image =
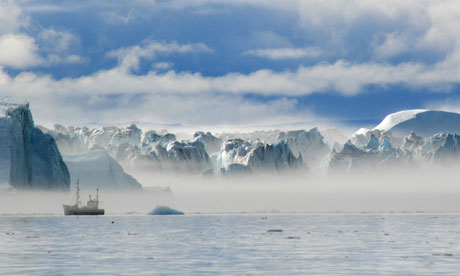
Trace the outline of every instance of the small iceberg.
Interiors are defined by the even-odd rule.
[[[159,205],[148,213],[148,215],[184,215],[184,212],[179,211],[171,208],[167,206],[161,206]]]

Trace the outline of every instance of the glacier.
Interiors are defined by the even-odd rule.
[[[206,152],[210,155],[219,151],[221,148],[223,142],[222,139],[216,137],[209,132],[196,131],[193,136],[193,141],[198,141],[202,143],[205,147]]]
[[[405,110],[387,115],[381,123],[374,128],[383,131],[391,131],[394,135],[403,136],[407,135],[412,131],[425,137],[431,136],[441,132],[446,133],[460,133],[460,114],[452,112],[441,111],[421,109],[417,109],[413,110]]]
[[[241,139],[230,139],[225,142],[217,157],[216,167],[221,175],[237,174],[253,172],[265,173],[272,172],[279,172],[288,169],[292,169],[300,167],[303,163],[302,156],[295,157],[290,148],[289,144],[285,141],[280,141],[274,144],[265,144],[259,141],[253,142],[244,141]]]
[[[142,187],[138,181],[130,175],[124,172],[124,171],[117,161],[110,157],[104,149],[99,149],[76,155],[64,155],[64,160],[69,169],[72,183],[78,180],[81,188],[101,188],[115,190],[124,190],[141,189]]]
[[[330,151],[329,147],[324,143],[323,139],[324,139],[317,128],[313,128],[308,131],[302,130],[289,131],[285,132],[280,132],[278,138],[279,141],[285,141],[289,146],[291,150],[295,157],[301,157],[304,163],[308,165],[311,168],[317,168],[320,166],[323,159]]]
[[[92,150],[105,150],[109,156],[118,162],[124,170],[133,173],[137,170],[152,173],[170,173],[184,175],[219,176],[282,173],[296,170],[306,174],[317,172],[347,172],[361,169],[368,170],[393,167],[415,167],[442,162],[443,159],[456,160],[458,155],[458,133],[460,133],[460,114],[448,112],[427,110],[406,110],[387,115],[375,128],[362,128],[347,137],[334,128],[322,130],[315,128],[284,131],[278,130],[261,130],[244,133],[234,132],[213,133],[202,131],[197,131],[189,136],[179,134],[184,139],[178,139],[177,135],[164,130],[149,130],[144,132],[134,124],[125,127],[105,126],[93,129],[85,127],[68,127],[56,125],[53,130],[42,129],[54,137],[60,150],[67,155],[87,153]]]
[[[53,137],[50,135],[43,133],[41,129],[35,127],[28,103],[23,101],[4,96],[0,96],[0,183],[7,184],[17,189],[46,189],[69,190],[70,182],[70,178],[68,168],[64,162]]]

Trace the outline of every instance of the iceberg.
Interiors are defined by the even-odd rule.
[[[147,131],[144,135],[142,140],[142,144],[148,144],[155,143],[159,144],[163,146],[170,142],[174,141],[176,140],[176,136],[174,134],[168,133],[167,133],[163,135],[159,134],[155,131],[154,131],[150,130],[152,131]]]
[[[247,175],[251,173],[253,173],[252,172],[251,168],[247,165],[235,163],[229,165],[224,168],[221,168],[219,172],[220,175],[223,176],[228,176]]]
[[[178,142],[180,141],[175,141],[167,144],[166,147],[166,156],[161,156],[160,159],[163,162],[167,163],[177,172],[181,173],[185,172],[194,173],[200,173],[212,167],[212,164],[208,154],[206,153],[204,145],[200,141],[196,141],[192,142],[186,141]]]
[[[217,168],[225,168],[232,164],[246,164],[247,166],[247,161],[246,161],[248,153],[254,148],[254,144],[237,138],[238,139],[230,139],[225,141],[220,152],[217,157]]]
[[[280,141],[274,144],[264,144],[261,142],[248,142],[241,139],[230,139],[225,142],[217,158],[217,167],[221,175],[236,174],[245,174],[251,172],[279,172],[286,169],[292,169],[300,167],[303,163],[302,156],[295,157],[286,141]]]
[[[436,161],[450,161],[453,159],[458,159],[460,156],[460,135],[456,134],[451,134],[441,133],[443,134],[438,134],[431,137],[426,142],[432,145],[433,159]]]
[[[124,128],[109,126],[92,129],[84,127],[67,127],[56,125],[52,131],[43,130],[53,135],[60,150],[67,155],[86,153],[93,149],[105,149],[109,156],[114,159],[126,170],[134,173],[155,172],[173,172],[177,174],[193,174],[207,177],[214,176],[261,174],[297,169],[304,170],[321,170],[325,169],[349,171],[358,168],[372,169],[394,165],[417,165],[447,158],[451,159],[457,156],[457,137],[455,133],[460,132],[460,114],[455,113],[420,109],[402,111],[388,115],[379,125],[372,129],[362,128],[355,132],[349,140],[335,129],[327,129],[321,132],[317,129],[284,131],[274,130],[243,133],[222,133],[214,136],[211,132],[198,131],[194,133],[193,137],[182,135],[186,140],[178,141],[176,135],[163,130],[159,131],[150,130],[144,133],[134,124]]]
[[[338,129],[334,128],[327,128],[329,129],[324,129],[320,130],[321,137],[322,135],[324,139],[324,142],[330,147],[328,148],[332,148],[337,144],[343,144],[348,140],[347,136],[340,132]]]
[[[212,154],[220,151],[222,144],[222,139],[218,138],[214,136],[209,132],[196,131],[193,137],[193,141],[200,141],[205,147],[206,152],[210,155]]]
[[[9,185],[17,189],[48,189],[69,190],[70,182],[70,178],[68,169],[62,158],[55,141],[52,136],[44,133],[39,128],[35,127],[28,103],[4,96],[0,96],[0,183]]]
[[[116,160],[109,156],[105,150],[101,149],[99,150],[95,150],[76,155],[64,155],[64,159],[70,171],[72,183],[80,179],[80,186],[83,188],[90,188],[119,189],[141,189],[142,187],[140,183],[134,178],[125,172]]]
[[[412,151],[404,151],[398,148],[393,147],[388,137],[382,137],[380,142],[374,135],[371,135],[365,146],[357,146],[350,140],[346,143],[338,150],[334,149],[328,158],[328,169],[335,172],[348,172],[358,169],[362,169],[366,170],[380,168],[402,164],[412,164]]]
[[[86,128],[80,128],[56,126],[54,130],[47,130],[47,132],[56,137],[59,146],[69,155],[86,153],[92,150],[99,150],[104,149],[114,159],[127,169],[158,170],[172,170],[178,172],[199,173],[213,166],[207,153],[206,154],[205,146],[200,140],[205,136],[207,140],[215,138],[210,135],[205,134],[196,138],[194,141],[176,141],[176,136],[170,133],[160,134],[154,131],[147,131],[143,136],[142,131],[133,124],[125,128],[120,128],[112,126],[101,127],[96,129],[90,130]]]
[[[288,143],[284,141],[281,141],[275,144],[269,144],[259,145],[252,150],[249,154],[247,160],[247,165],[254,171],[282,171],[280,170],[299,168],[303,164],[303,160],[301,154],[297,157],[294,156],[290,148]]]
[[[164,206],[160,205],[158,206],[149,212],[148,211],[148,215],[184,215],[184,212],[179,211],[171,208],[168,206]]]
[[[380,145],[379,146],[379,142],[377,138],[373,135],[371,135],[371,136],[368,143],[367,144],[366,148],[373,150],[378,150]]]
[[[397,137],[394,137],[391,131],[381,130],[377,129],[373,129],[361,128],[353,134],[351,138],[351,142],[355,145],[359,147],[374,146],[375,148],[377,142],[373,141],[372,136],[373,136],[377,139],[378,143],[382,142],[384,138],[388,139],[392,144],[399,145],[402,143],[402,139]],[[369,145],[370,140],[371,142],[372,145]]]
[[[425,141],[422,136],[417,136],[414,131],[410,131],[412,132],[408,136],[404,138],[404,143],[403,141],[402,147],[404,150],[413,151],[419,150],[425,143]]]
[[[303,162],[311,168],[318,168],[321,163],[323,159],[330,151],[329,147],[324,143],[323,138],[317,128],[313,128],[308,131],[302,130],[291,131],[285,132],[280,132],[278,139],[280,141],[284,141],[288,144],[290,149],[296,158],[302,157]]]
[[[71,126],[67,127],[57,124],[56,123],[53,130],[49,130],[43,127],[38,127],[45,133],[50,134],[54,138],[59,149],[62,154],[76,154],[84,152],[88,150],[88,142],[87,138],[89,131],[89,129],[85,127],[81,128],[76,128]]]

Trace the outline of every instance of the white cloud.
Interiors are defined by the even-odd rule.
[[[414,63],[405,63],[394,66],[387,64],[371,63],[357,64],[341,61],[331,64],[321,63],[311,67],[300,67],[294,71],[275,72],[270,70],[259,70],[248,74],[232,73],[214,77],[194,73],[170,71],[163,73],[151,71],[144,75],[136,75],[119,67],[108,70],[101,70],[91,75],[75,78],[67,78],[57,81],[48,76],[43,76],[24,72],[12,78],[3,72],[4,83],[0,83],[0,88],[6,91],[12,91],[26,95],[42,91],[48,93],[87,93],[93,95],[132,94],[155,94],[162,93],[187,95],[209,93],[240,94],[251,93],[265,95],[299,96],[321,92],[325,90],[334,90],[340,93],[350,95],[362,92],[362,88],[367,85],[380,85],[399,84],[432,86],[460,81],[460,69],[456,63],[449,63],[454,59],[460,59],[460,54],[452,57],[449,61],[430,66]]]
[[[124,70],[136,70],[138,67],[141,59],[153,59],[159,54],[183,53],[206,52],[211,53],[214,51],[202,43],[190,44],[179,44],[175,42],[169,43],[160,42],[154,41],[150,41],[143,44],[111,51],[107,56],[113,57],[117,57],[119,62],[119,67]]]
[[[87,61],[86,59],[80,56],[72,54],[63,56],[58,55],[54,54],[48,54],[46,58],[46,64],[52,66],[50,65],[65,64],[79,64],[83,63]]]
[[[77,55],[71,53],[71,48],[80,42],[74,35],[49,29],[41,32],[38,36],[38,41],[26,34],[7,34],[0,36],[0,66],[3,66],[21,69],[39,66],[50,66],[58,64],[65,64],[84,63],[85,59]]]
[[[385,35],[385,41],[381,44],[376,46],[374,50],[376,57],[380,59],[384,59],[389,58],[410,50],[409,48],[410,42],[409,38],[401,34],[394,33],[390,33]]]
[[[118,58],[118,66],[77,78],[65,78],[57,80],[48,75],[23,72],[13,77],[0,69],[0,90],[29,99],[37,111],[38,118],[69,120],[134,120],[157,120],[162,121],[216,123],[228,122],[236,115],[241,122],[250,117],[262,120],[283,115],[291,118],[295,112],[296,102],[287,98],[334,90],[339,94],[351,95],[364,92],[366,85],[382,85],[401,84],[409,86],[423,86],[436,89],[460,82],[460,6],[457,0],[431,1],[402,1],[316,0],[268,1],[230,0],[226,1],[210,0],[184,1],[158,1],[152,6],[179,9],[193,6],[198,9],[219,8],[223,5],[252,5],[292,13],[299,21],[299,25],[293,26],[296,35],[308,37],[309,45],[317,45],[321,48],[294,48],[290,37],[279,36],[272,30],[255,30],[245,45],[251,49],[244,54],[277,60],[314,57],[323,53],[336,57],[329,62],[322,62],[310,67],[301,66],[294,70],[276,71],[265,69],[244,74],[231,72],[218,76],[204,76],[199,73],[179,72],[171,70],[173,64],[157,61],[158,56],[178,53],[213,52],[205,44],[184,44],[148,41],[140,45],[120,49],[110,52],[109,56]],[[47,64],[84,62],[82,58],[72,51],[72,45],[79,43],[78,38],[70,33],[53,29],[45,30],[35,38],[19,33],[24,26],[18,18],[23,15],[12,1],[1,1],[17,9],[11,11],[0,6],[0,41],[4,40],[3,48],[15,51],[0,51],[0,65],[21,68]],[[439,59],[428,63],[423,62],[424,54],[412,62],[389,64],[386,59],[413,51],[424,51],[429,54],[438,54]],[[109,21],[127,24],[134,20],[130,9],[126,15],[106,14]],[[141,60],[152,60],[152,71],[141,75],[131,73],[138,67]],[[249,93],[277,98],[274,102],[250,101],[244,98],[244,93]],[[459,102],[438,104],[443,108],[453,108]]]
[[[0,90],[12,95],[30,100],[39,121],[61,120],[59,122],[72,121],[106,121],[127,120],[194,123],[212,124],[227,123],[242,123],[250,117],[255,121],[274,120],[279,117],[285,120],[309,115],[296,109],[296,100],[287,100],[286,96],[299,96],[320,92],[327,89],[333,89],[340,93],[349,95],[358,93],[368,84],[382,85],[397,84],[432,86],[460,82],[460,70],[456,64],[445,62],[429,67],[419,64],[410,63],[393,66],[385,64],[354,64],[341,61],[332,64],[321,64],[311,67],[299,67],[296,71],[276,72],[269,70],[260,70],[249,74],[231,73],[215,77],[189,73],[182,73],[171,71],[161,74],[154,71],[144,75],[136,75],[118,67],[108,70],[102,70],[90,75],[77,78],[67,78],[56,80],[49,76],[25,72],[13,77],[0,70]],[[263,95],[280,95],[270,102],[244,100],[244,93],[251,93]],[[460,59],[460,55],[451,57]]]
[[[5,34],[16,32],[20,30],[20,28],[28,26],[29,20],[26,16],[24,16],[21,9],[14,0],[0,0],[0,35]]]
[[[37,39],[41,46],[41,49],[45,51],[50,52],[60,53],[67,52],[74,47],[79,47],[80,43],[80,39],[75,35],[69,32],[65,31],[60,31],[52,28],[48,28],[43,30],[38,34]]]
[[[298,5],[302,0],[285,0],[281,1],[277,0],[216,0],[197,0],[191,1],[187,0],[165,1],[137,0],[138,3],[148,4],[159,8],[178,9],[184,9],[192,7],[201,8],[205,8],[210,5],[240,5],[238,6],[251,5],[261,7],[267,7],[274,8],[282,10],[291,9],[296,9]]]
[[[38,48],[33,38],[29,36],[21,34],[18,35],[14,34],[7,34],[0,37],[0,66],[7,66],[15,68],[25,68],[39,65],[44,63],[44,61],[38,54]]]
[[[309,47],[305,48],[279,48],[261,49],[257,49],[249,50],[243,53],[243,55],[251,55],[274,60],[285,59],[314,58],[320,56],[322,52],[318,47]]]
[[[269,101],[248,100],[239,95],[235,95],[220,93],[202,93],[197,90],[193,93],[160,91],[154,87],[147,88],[143,86],[160,84],[161,80],[156,81],[152,80],[148,81],[134,76],[119,75],[115,74],[102,77],[97,75],[75,79],[54,80],[48,76],[38,76],[32,73],[23,73],[13,78],[8,76],[5,72],[0,72],[0,90],[5,91],[9,94],[27,99],[31,103],[31,107],[36,123],[50,125],[55,123],[74,124],[82,124],[90,122],[99,122],[114,123],[136,121],[155,123],[179,123],[191,126],[236,125],[270,124],[296,121],[312,117],[308,111],[296,109],[297,101],[284,98],[284,97]],[[119,89],[112,94],[108,91],[123,82],[123,89],[135,88],[125,93],[118,93]],[[90,91],[85,91],[83,87],[95,87]],[[107,82],[107,91],[101,82]],[[121,80],[117,81],[117,77],[125,77]],[[193,85],[191,81],[186,81],[188,85]]]
[[[447,52],[450,51],[454,51],[460,47],[460,37],[457,35],[460,31],[460,20],[459,16],[460,10],[460,5],[458,1],[452,0],[447,0],[445,1],[428,1],[427,10],[431,23],[429,27],[419,40],[420,44],[428,48],[438,49],[438,50]]]
[[[169,62],[159,62],[154,64],[151,66],[155,69],[162,70],[167,70],[172,68],[173,66],[173,64]]]
[[[41,53],[46,57],[46,61],[44,65],[50,66],[60,64],[69,64],[82,63],[86,61],[86,59],[80,56],[72,53],[80,48],[80,39],[74,34],[70,32],[57,30],[52,28],[48,28],[41,31],[37,36],[37,40]]]
[[[444,100],[431,102],[425,104],[425,108],[434,110],[438,110],[452,112],[460,113],[460,99],[455,99],[449,98]]]
[[[336,51],[336,55],[351,55],[358,56],[363,52],[370,50],[378,60],[382,60],[406,53],[414,54],[421,59],[427,57],[436,56],[440,58],[460,48],[460,38],[457,34],[460,30],[460,6],[458,0],[428,1],[420,0],[410,1],[389,0],[385,1],[341,0],[323,1],[319,0],[299,1],[299,21],[309,38],[313,39],[317,45]],[[360,44],[357,49],[353,48],[358,39]]]
[[[29,23],[29,17],[25,15],[21,6],[19,6],[17,1],[4,0],[0,0],[0,66],[4,66],[14,68],[21,69],[39,66],[48,66],[60,63],[82,63],[85,59],[75,54],[71,53],[71,49],[80,43],[78,38],[69,32],[62,31],[58,31],[52,28],[43,30],[34,37],[30,32]]]
[[[140,14],[136,14],[132,8],[126,13],[128,14],[124,15],[111,11],[102,13],[102,17],[104,21],[108,24],[115,24],[115,25],[119,24],[126,25],[133,22],[141,16]]]

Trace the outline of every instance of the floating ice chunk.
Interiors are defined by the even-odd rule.
[[[148,215],[184,215],[184,212],[179,211],[171,208],[168,206],[160,205],[158,206],[149,212],[148,211]]]

